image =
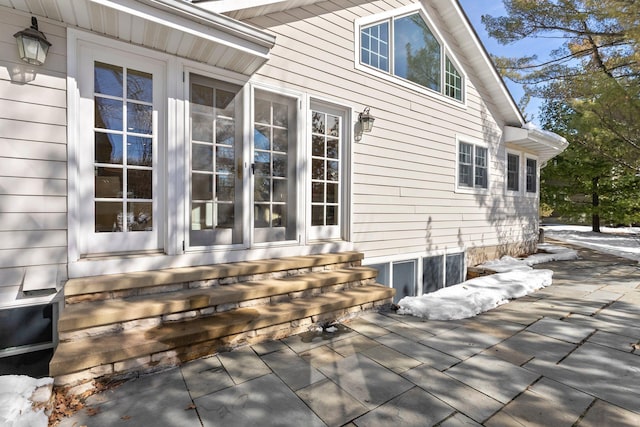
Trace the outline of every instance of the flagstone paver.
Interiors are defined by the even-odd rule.
[[[597,400],[589,409],[583,418],[578,422],[577,427],[601,427],[605,426],[628,427],[638,427],[640,420],[640,415],[638,414],[600,400]]]
[[[402,426],[429,427],[438,423],[448,417],[455,412],[454,409],[418,387],[415,387],[357,419],[353,422],[358,426],[375,427]]]
[[[244,347],[231,352],[222,353],[218,356],[223,365],[235,383],[239,384],[252,379],[271,373],[270,369],[254,351],[251,347]]]
[[[287,348],[282,350],[264,355],[262,359],[280,378],[284,382],[294,391],[326,378],[321,373],[306,360],[296,354],[293,350]]]
[[[180,369],[192,399],[233,386],[234,383],[217,356],[213,356],[207,358],[196,360],[183,365]]]
[[[340,426],[366,413],[370,410],[343,389],[330,380],[324,380],[297,391],[298,396],[329,426]]]
[[[526,330],[519,333],[486,350],[485,353],[507,361],[519,366],[535,358],[545,360],[556,363],[565,357],[576,348],[577,345]]]
[[[307,406],[298,397],[292,390],[272,373],[261,377],[246,381],[239,385],[195,399],[194,402],[197,407],[204,427],[226,427],[230,426],[239,427],[254,427],[259,422],[259,426],[280,426],[299,426],[320,427],[325,425],[317,415]],[[182,423],[173,425],[190,425]]]
[[[500,359],[483,354],[472,357],[453,367],[447,370],[446,374],[503,403],[507,403],[517,395],[523,391],[532,383],[538,379],[539,375]]]
[[[378,363],[396,373],[400,373],[422,364],[422,362],[405,355],[389,347],[383,345],[379,345],[363,350],[361,353],[367,356]]]
[[[325,365],[317,368],[335,383],[370,409],[374,408],[410,389],[414,386],[411,382],[387,369],[362,354],[355,354],[330,365]]]
[[[549,319],[542,319],[527,328],[527,331],[533,332],[553,338],[571,343],[579,343],[587,338],[596,331],[594,328],[584,327],[570,324],[561,320]]]
[[[380,343],[402,353],[427,365],[439,370],[443,370],[460,362],[460,359],[454,357],[434,349],[395,334],[389,334],[375,339]]]
[[[546,427],[550,426],[557,427],[571,427],[595,399],[591,396],[557,382],[543,378],[509,403],[499,412],[483,424],[488,427],[509,426],[520,425]]]

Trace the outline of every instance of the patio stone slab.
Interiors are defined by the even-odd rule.
[[[297,355],[294,351],[288,348],[277,352],[269,353],[261,358],[280,378],[284,382],[294,391],[307,386],[321,380],[326,378],[306,360]]]
[[[480,425],[471,419],[460,413],[456,413],[439,424],[439,427],[481,427],[481,423]]]
[[[318,367],[330,363],[334,363],[344,358],[343,356],[337,353],[329,347],[325,346],[321,346],[303,352],[298,355],[308,362],[313,366],[317,368]]]
[[[464,320],[450,320],[446,321],[430,320],[409,315],[401,315],[394,313],[385,312],[384,315],[399,322],[413,327],[419,329],[427,331],[433,335],[437,335],[464,325]]]
[[[603,310],[595,316],[596,319],[605,321],[611,323],[628,326],[637,326],[638,319],[640,318],[640,306],[623,301],[616,301],[605,309]]]
[[[101,403],[76,413],[72,417],[66,418],[58,425],[62,427],[72,427],[83,426],[100,427],[146,425],[153,419],[153,426],[166,427],[181,425],[199,426],[198,415],[195,410],[189,409],[192,402],[184,382],[180,380],[181,374],[179,369],[174,369],[170,372],[152,375],[128,382],[108,393],[108,399]]]
[[[549,337],[528,331],[523,331],[484,351],[488,354],[520,366],[534,358],[545,360],[556,363],[568,354],[575,349],[575,345]]]
[[[271,373],[269,368],[256,354],[250,347],[243,347],[230,352],[220,353],[218,356],[224,367],[236,384],[240,384],[246,381]]]
[[[421,340],[420,343],[462,360],[466,359],[500,342],[504,339],[488,334],[479,332],[473,329],[466,327],[459,328],[445,332],[439,335]]]
[[[165,386],[171,391],[186,390],[186,386],[180,369],[176,368],[171,369],[157,374],[146,375],[126,382],[116,387],[110,388],[103,392],[88,397],[86,401],[86,405],[95,405],[111,401],[130,398],[130,396],[134,395],[141,399],[151,398],[157,394],[157,389]]]
[[[571,343],[580,343],[590,335],[595,332],[596,329],[577,325],[564,321],[553,319],[548,319],[544,318],[531,325],[527,329],[527,331],[533,332],[553,338]]]
[[[594,404],[580,421],[577,426],[580,427],[600,427],[608,425],[614,425],[617,427],[637,427],[640,423],[640,414],[632,412],[600,400],[596,400]]]
[[[358,426],[375,427],[401,426],[412,427],[410,426],[423,427],[433,426],[451,415],[455,410],[433,396],[418,387],[417,386],[357,419],[353,422]]]
[[[380,343],[414,359],[441,371],[454,365],[460,362],[460,359],[454,357],[434,349],[395,334],[391,334],[375,339]]]
[[[355,354],[330,365],[325,365],[318,368],[321,372],[370,409],[374,408],[412,388],[413,384],[402,377],[385,368],[362,354]]]
[[[422,364],[423,363],[384,345],[379,345],[360,352],[390,370],[396,373],[400,373]]]
[[[413,324],[398,322],[398,324],[385,327],[389,330],[389,331],[406,338],[415,341],[420,341],[429,337],[435,336],[434,334],[423,329],[419,328],[413,326]]]
[[[328,344],[327,346],[344,357],[347,357],[354,354],[362,351],[369,348],[379,345],[378,342],[370,338],[361,335],[357,335],[337,342]]]
[[[234,385],[233,381],[222,365],[217,355],[203,359],[196,360],[188,363],[180,367],[183,376],[190,394],[193,399],[210,393],[215,392]]]
[[[325,425],[319,417],[301,401],[292,390],[272,373],[258,378],[247,381],[237,386],[201,397],[194,400],[204,427],[212,427],[216,426],[253,427],[258,423],[262,426],[296,427],[301,426],[320,427]],[[196,424],[176,423],[175,425],[198,425]]]
[[[634,352],[634,344],[638,344],[638,339],[623,335],[600,331],[597,331],[596,333],[589,337],[587,341],[621,351],[626,352]]]
[[[640,339],[640,329],[635,325],[621,325],[604,321],[591,316],[586,316],[577,314],[573,314],[563,320],[570,323],[592,328],[602,331],[635,338]]]
[[[545,427],[549,426],[560,427],[571,427],[575,423],[594,400],[592,396],[551,380],[543,378],[508,404],[484,424],[488,427],[520,425]]]
[[[349,322],[345,324],[346,326],[362,335],[370,338],[374,338],[385,335],[390,333],[390,331],[376,324],[360,318],[358,318]]]
[[[482,354],[473,357],[447,370],[446,374],[503,403],[507,403],[517,395],[523,391],[540,376],[537,374],[497,358]]]
[[[502,407],[502,403],[488,396],[448,375],[426,365],[425,364],[401,374],[406,378],[424,390],[430,393],[465,415],[470,418],[480,423],[488,418]]]
[[[299,397],[330,427],[342,425],[369,411],[369,409],[348,393],[333,382],[329,380],[325,380],[309,386],[296,392]]]
[[[256,344],[252,345],[251,347],[259,357],[273,352],[282,350],[289,347],[285,343],[280,340],[275,340],[271,341],[266,341]]]
[[[534,360],[523,367],[527,369],[588,393],[603,400],[629,410],[640,413],[640,371],[638,367],[640,363],[640,356],[623,352],[587,342],[572,353],[558,365],[541,361]]]

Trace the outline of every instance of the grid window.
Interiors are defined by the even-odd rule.
[[[512,191],[519,191],[519,182],[520,170],[519,172],[520,164],[520,156],[516,154],[507,154],[507,190]]]
[[[458,169],[458,187],[488,189],[488,152],[487,148],[464,142],[459,142]]]
[[[389,71],[389,22],[384,22],[373,26],[362,29],[361,34],[361,60],[363,63],[387,72]]]
[[[537,162],[535,159],[527,158],[526,161],[526,191],[529,193],[537,193]]]
[[[462,77],[453,64],[447,56],[446,60],[445,79],[445,95],[449,97],[453,98],[459,101],[463,101],[462,81]]]
[[[360,62],[364,64],[437,92],[461,102],[463,101],[463,77],[446,54],[445,50],[427,24],[421,13],[415,13],[392,18],[360,29]]]

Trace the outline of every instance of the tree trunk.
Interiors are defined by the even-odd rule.
[[[592,232],[601,232],[600,228],[599,205],[600,205],[599,200],[599,196],[598,192],[599,192],[598,186],[599,182],[599,177],[594,177],[596,178],[592,178]]]

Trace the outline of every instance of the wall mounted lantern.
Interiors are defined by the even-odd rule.
[[[359,115],[358,120],[361,125],[362,129],[362,131],[367,133],[372,131],[370,130],[372,130],[375,119],[370,113],[370,107],[366,107]]]
[[[372,130],[375,119],[370,113],[370,107],[366,107],[358,116],[358,120],[356,124],[355,140],[360,141],[364,132],[368,133]]]
[[[33,65],[42,65],[45,61],[51,43],[47,40],[45,35],[38,30],[38,25],[36,17],[32,17],[31,21],[32,23],[31,27],[13,34],[17,41],[19,55],[22,60]]]

